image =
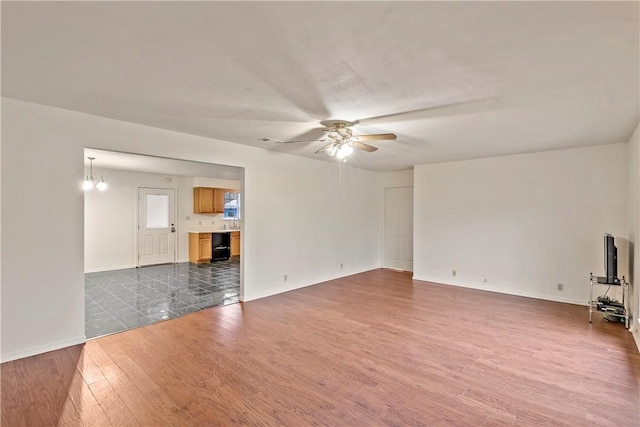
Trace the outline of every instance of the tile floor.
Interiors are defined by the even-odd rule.
[[[238,303],[240,275],[238,258],[229,260],[198,265],[187,263],[180,263],[85,274],[85,332],[88,339],[126,330],[173,318],[210,307]]]

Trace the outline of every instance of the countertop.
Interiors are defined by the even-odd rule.
[[[189,233],[221,233],[238,232],[242,231],[239,229],[228,229],[224,230],[216,229],[215,230],[211,229],[203,229],[199,230],[190,230]]]

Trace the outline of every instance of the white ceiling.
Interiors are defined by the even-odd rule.
[[[328,119],[361,120],[353,133],[396,132],[398,141],[378,141],[376,153],[357,152],[349,161],[356,166],[376,170],[396,170],[418,164],[627,141],[639,120],[639,2],[117,2],[2,2],[2,95],[10,97],[213,138],[323,159],[328,156],[313,154],[323,143],[279,144],[258,141],[262,136],[281,140],[318,136],[319,122]],[[362,119],[416,111],[412,113],[366,121]]]

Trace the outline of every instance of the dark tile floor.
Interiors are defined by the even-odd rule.
[[[87,339],[146,325],[159,321],[178,317],[182,315],[215,306],[226,305],[238,302],[240,277],[239,266],[239,258],[226,261],[217,261],[210,264],[197,265],[188,263],[180,263],[85,274],[85,331]]]

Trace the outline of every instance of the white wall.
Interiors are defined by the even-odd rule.
[[[619,238],[627,238],[626,216],[627,180],[627,144],[613,144],[594,147],[419,166],[415,166],[414,203],[414,279],[423,280],[581,304],[588,303],[589,273],[603,275],[602,233],[608,232]],[[564,292],[557,291],[558,282],[564,285]],[[455,268],[457,277],[451,276]]]
[[[640,310],[640,246],[639,233],[640,225],[640,126],[637,126],[633,134],[628,143],[628,169],[629,173],[628,182],[628,192],[627,196],[628,204],[628,239],[631,244],[630,246],[629,257],[631,293],[631,307],[630,312],[632,319],[630,330],[634,335],[639,351],[640,349],[640,336],[639,332],[640,324],[638,317]]]
[[[240,181],[208,177],[193,177],[193,187],[205,187],[222,188],[235,190],[240,191]]]
[[[222,229],[225,222],[222,214],[210,215],[193,214],[193,186],[210,186],[222,188],[240,189],[240,181],[211,178],[166,175],[118,170],[94,167],[94,176],[103,176],[110,188],[105,192],[93,191],[85,193],[84,212],[85,231],[84,236],[84,272],[93,272],[135,267],[137,254],[137,207],[138,187],[166,188],[175,190],[177,214],[176,220],[177,262],[188,262],[188,231],[200,229]],[[99,163],[99,158],[93,163]]]
[[[414,173],[413,169],[409,169],[411,170],[406,170],[390,172],[378,173],[378,185],[381,192],[385,190],[383,189],[389,187],[406,186],[413,186],[414,180]]]
[[[79,187],[84,175],[84,147],[134,153],[244,167],[243,245],[244,278],[243,299],[248,300],[379,267],[378,198],[376,173],[343,166],[342,180],[338,179],[338,164],[294,156],[75,112],[2,97],[2,291],[2,360],[8,360],[84,341],[83,194]]]

